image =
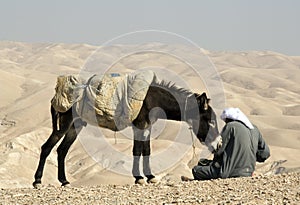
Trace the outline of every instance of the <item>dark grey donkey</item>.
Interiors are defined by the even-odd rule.
[[[151,125],[158,119],[162,119],[180,121],[184,121],[188,123],[200,142],[210,146],[212,141],[219,137],[219,133],[217,124],[216,115],[214,111],[209,104],[209,100],[204,92],[202,95],[177,87],[173,84],[163,82],[153,82],[149,88],[140,111],[137,117],[132,123],[132,127],[134,132],[133,151],[133,164],[132,173],[135,179],[135,183],[141,184],[145,183],[143,177],[140,173],[139,166],[141,155],[143,158],[143,173],[147,178],[147,183],[153,183],[157,182],[156,178],[151,172],[149,160],[150,154],[150,143]],[[58,179],[64,186],[69,184],[65,174],[65,157],[70,147],[74,142],[81,129],[89,123],[87,120],[81,118],[79,113],[76,113],[74,106],[65,112],[57,112],[51,105],[51,110],[53,131],[48,139],[42,146],[38,167],[34,176],[36,178],[32,185],[36,188],[41,185],[41,180],[46,159],[57,142],[64,137],[57,150],[58,156]],[[152,109],[151,117],[149,114]],[[157,107],[162,109],[153,109]]]

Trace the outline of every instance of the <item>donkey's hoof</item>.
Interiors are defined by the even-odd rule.
[[[36,180],[38,181],[34,181],[33,184],[32,184],[35,189],[39,189],[43,186],[42,185],[40,180]]]
[[[158,179],[154,178],[150,179],[149,180],[148,178],[147,183],[158,183],[160,181]]]
[[[146,184],[145,180],[143,179],[139,179],[135,181],[135,184],[143,185]]]
[[[143,178],[139,178],[135,180],[135,184],[143,185],[146,184],[145,180]]]
[[[68,181],[64,181],[66,182],[63,182],[61,186],[64,187],[71,187],[70,183]]]
[[[33,183],[33,187],[36,189],[41,189],[42,188],[42,184],[40,183]]]
[[[149,176],[147,176],[147,183],[158,183],[159,182],[157,178],[154,177],[156,176],[151,175]]]

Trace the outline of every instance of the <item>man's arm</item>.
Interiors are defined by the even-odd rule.
[[[259,162],[263,162],[270,157],[270,150],[268,146],[264,140],[261,134],[257,128],[258,136],[258,149],[256,155],[256,161]]]
[[[215,154],[217,156],[221,156],[225,150],[228,143],[230,139],[232,131],[233,131],[232,128],[233,130],[232,126],[228,126],[228,123],[223,129],[221,133],[222,139],[222,145],[217,151]]]

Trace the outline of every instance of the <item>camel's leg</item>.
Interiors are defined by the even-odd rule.
[[[62,186],[68,185],[69,183],[66,178],[65,171],[65,158],[67,154],[69,149],[76,139],[83,126],[83,122],[79,119],[72,124],[72,125],[66,134],[62,142],[59,146],[57,150],[58,156],[58,179],[62,184]]]
[[[46,159],[57,142],[63,137],[70,127],[71,124],[73,119],[72,118],[72,112],[67,112],[60,117],[61,119],[59,120],[61,129],[60,130],[56,130],[56,125],[53,129],[52,133],[46,142],[42,145],[41,150],[40,158],[39,162],[38,167],[34,176],[35,180],[33,183],[33,185],[36,189],[41,184],[41,180],[43,173],[44,167],[46,160]],[[52,115],[54,115],[54,114],[52,111]]]

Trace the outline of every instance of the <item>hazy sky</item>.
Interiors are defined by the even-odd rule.
[[[296,0],[218,0],[196,0],[192,1],[186,0],[150,0],[146,1],[140,0],[109,0],[105,1],[97,0],[51,0],[47,1],[35,0],[0,0],[0,40],[35,42],[86,43],[96,45],[100,45],[109,40],[122,34],[135,31],[152,29],[172,32],[184,36],[204,48],[210,50],[242,51],[253,50],[270,50],[292,55],[300,55],[300,1]]]

